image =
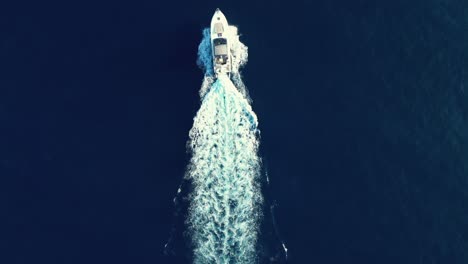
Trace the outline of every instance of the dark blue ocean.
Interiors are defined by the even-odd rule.
[[[200,105],[199,90],[204,75],[195,62],[203,28],[208,27],[214,10],[219,6],[231,24],[238,26],[241,40],[249,48],[249,61],[242,72],[261,129],[260,152],[267,166],[271,185],[267,192],[273,205],[278,236],[288,247],[289,263],[468,264],[468,2],[456,0],[339,1],[335,0],[298,1],[136,1],[55,1],[4,2],[0,7],[0,223],[0,264],[188,263],[185,253],[167,256],[162,253],[172,229],[179,222],[173,200],[190,159],[186,144],[193,119]]]

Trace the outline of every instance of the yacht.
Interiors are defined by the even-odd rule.
[[[210,29],[211,35],[211,42],[213,61],[214,72],[217,78],[221,74],[227,75],[229,77],[231,71],[232,65],[231,50],[230,52],[231,45],[231,41],[229,33],[229,25],[226,18],[222,12],[217,8],[212,18],[211,23]]]

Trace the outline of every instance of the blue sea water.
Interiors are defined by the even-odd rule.
[[[170,259],[162,253],[178,213],[173,202],[190,157],[186,150],[188,134],[200,104],[198,92],[203,75],[196,63],[198,45],[215,9],[219,7],[231,23],[238,26],[241,40],[249,47],[249,61],[241,74],[259,121],[261,157],[267,161],[270,186],[268,193],[275,208],[275,221],[281,238],[287,243],[290,263],[468,263],[468,185],[467,181],[468,139],[467,114],[468,4],[463,1],[339,1],[324,1],[245,1],[222,3],[207,1],[189,3],[173,2],[47,2],[5,3],[0,10],[0,122],[0,202],[2,227],[0,231],[0,263],[186,263],[183,255]]]

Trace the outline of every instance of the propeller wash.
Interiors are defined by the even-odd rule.
[[[263,202],[259,180],[260,176],[260,159],[258,155],[259,140],[258,139],[257,118],[251,107],[247,91],[240,77],[239,68],[247,62],[247,47],[239,41],[236,27],[228,25],[225,17],[218,8],[213,17],[210,29],[205,29],[203,39],[199,46],[198,64],[206,72],[200,92],[201,106],[196,115],[189,136],[188,147],[192,155],[185,177],[192,183],[193,187],[189,196],[190,204],[186,222],[192,242],[194,263],[257,263],[256,253],[260,222],[262,215],[261,207]]]

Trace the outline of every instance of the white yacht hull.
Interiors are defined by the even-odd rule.
[[[213,61],[213,67],[214,73],[217,78],[220,74],[229,76],[232,68],[231,47],[231,37],[229,33],[229,25],[223,13],[217,8],[211,20],[210,32],[211,36],[211,42]]]

